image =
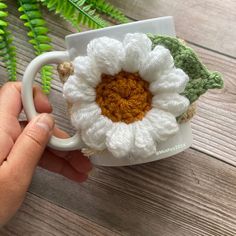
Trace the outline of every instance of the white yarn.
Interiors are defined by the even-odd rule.
[[[184,90],[189,79],[188,75],[181,69],[177,68],[179,69],[173,68],[169,73],[165,74],[164,74],[159,78],[151,83],[149,88],[152,93],[154,94],[161,93],[169,93],[173,92],[182,93]]]
[[[87,56],[77,56],[73,62],[74,71],[76,76],[86,81],[90,86],[95,87],[101,80],[101,73],[98,69],[95,62],[89,57]]]
[[[179,127],[175,118],[171,113],[160,110],[156,108],[152,108],[146,115],[144,119],[146,119],[150,122],[152,126],[152,130],[150,130],[155,141],[158,142],[167,140],[167,138],[178,132],[179,128]]]
[[[83,129],[81,130],[86,129],[90,126],[98,119],[101,114],[101,110],[99,106],[94,102],[92,103],[85,104],[87,103],[81,104],[77,103],[73,104],[71,111],[71,120],[72,124],[77,130]]]
[[[182,114],[187,110],[189,105],[189,101],[187,98],[180,95],[176,93],[171,94],[165,93],[163,94],[159,94],[155,95],[152,99],[152,106],[160,109],[171,113],[172,114],[176,117],[177,117]]]
[[[134,130],[133,128],[134,134],[134,142],[132,150],[131,149],[132,156],[146,158],[152,155],[156,152],[156,145],[152,136],[150,132],[146,123],[141,121],[139,121],[134,123]]]
[[[157,45],[152,51],[151,51],[145,61],[144,61],[142,66],[139,71],[142,78],[150,82],[154,81],[161,75],[166,73],[166,71],[173,69],[174,65],[174,61],[172,55],[171,57],[170,51],[162,46]]]
[[[106,145],[108,149],[115,157],[120,158],[127,156],[130,152],[133,146],[134,133],[133,130],[133,124],[127,125],[126,123],[118,122],[116,123],[114,123],[112,128],[107,132]]]
[[[132,34],[126,34],[126,35],[123,42],[125,53],[125,55],[122,67],[124,71],[131,72],[138,72],[140,67],[148,55],[149,52],[151,52],[152,43],[150,39],[145,34],[139,33],[136,33]]]
[[[107,74],[114,75],[120,71],[121,69],[122,60],[124,56],[124,49],[122,43],[119,41],[111,38],[105,37],[101,37],[99,38],[94,39],[88,44],[87,49],[87,53],[90,58],[94,61],[101,72]]]
[[[87,129],[83,129],[82,134],[82,138],[85,143],[90,147],[96,150],[104,150],[106,147],[106,143],[105,145],[106,139],[106,133],[111,129],[112,125],[112,121],[106,117],[102,115]]]
[[[87,84],[84,80],[79,77],[75,76],[76,75],[71,75],[68,79],[67,83],[63,86],[63,93],[65,97],[70,103],[74,103],[80,101],[91,102],[95,100],[96,94],[95,89]]]
[[[158,143],[166,140],[178,131],[179,127],[175,117],[179,116],[186,111],[189,105],[188,99],[178,94],[183,92],[189,79],[185,72],[174,67],[174,61],[169,50],[161,46],[157,46],[151,51],[151,41],[145,34],[137,33],[125,35],[123,42],[107,37],[96,38],[89,43],[87,47],[87,56],[75,58],[73,62],[75,70],[75,75],[70,77],[64,85],[63,92],[66,99],[72,104],[71,119],[72,123],[79,133],[83,141],[88,147],[99,151],[107,149],[117,158],[121,158],[126,156],[141,157],[145,158],[155,153]],[[148,111],[142,120],[129,124],[121,122],[113,122],[101,113],[101,109],[96,102],[96,93],[95,88],[100,81],[102,73],[114,75],[123,70],[130,72],[138,72],[142,78],[150,82],[150,90],[153,94],[152,103],[152,109]]]

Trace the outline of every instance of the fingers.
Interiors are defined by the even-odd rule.
[[[4,85],[0,90],[0,132],[2,132],[10,136],[10,138],[14,141],[15,141],[21,132],[21,129],[19,125],[17,120],[18,116],[22,109],[21,100],[21,86],[19,82],[9,82]],[[1,149],[6,147],[4,146],[0,146]]]
[[[51,152],[57,156],[61,157],[68,160],[71,166],[79,172],[84,172],[86,173],[92,170],[92,165],[88,158],[83,155],[79,150],[75,151],[68,152],[64,152],[51,149],[50,150]],[[67,138],[70,136],[65,132],[63,131],[56,127],[55,126],[53,134],[57,137],[62,138]]]
[[[22,109],[21,96],[21,83],[19,82],[7,82],[0,90],[0,114],[2,113],[6,113],[15,117],[18,117]],[[38,86],[34,86],[33,91],[35,106],[37,111],[41,113],[48,113],[52,112],[52,107],[48,100],[47,96],[42,92],[40,87]]]
[[[19,82],[7,82],[0,90],[0,130],[3,131],[11,136],[14,141],[15,141],[20,134],[22,130],[18,123],[18,117],[22,109],[21,96],[21,83]],[[46,96],[41,91],[40,87],[36,86],[34,86],[34,98],[36,109],[39,113],[43,112],[48,113],[52,111],[52,108]]]
[[[21,176],[21,179],[25,177],[25,181],[30,181],[33,174],[35,168],[47,144],[52,132],[54,125],[54,120],[50,115],[46,114],[41,114],[34,118],[26,127],[22,133],[18,138],[9,155],[8,156],[7,161],[9,168],[15,171],[15,174]]]
[[[62,157],[58,157],[48,150],[47,149],[44,153],[44,154],[39,163],[40,166],[48,170],[62,175],[70,179],[80,183],[86,180],[88,176],[86,171],[79,172],[74,169],[66,160],[61,158]]]
[[[52,107],[49,101],[47,96],[44,94],[43,93],[40,87],[38,86],[34,86],[33,91],[34,100],[36,111],[40,113],[51,113],[52,111]]]
[[[9,134],[2,130],[1,132],[0,130],[0,148],[1,146],[0,151],[0,167],[8,155],[11,149],[14,144],[14,140],[12,138]]]
[[[65,139],[70,137],[69,134],[64,131],[63,131],[59,128],[55,126],[53,131],[53,135],[59,138]],[[47,149],[51,150],[49,151],[59,157],[66,159],[70,157],[69,156],[70,152],[68,151],[60,151],[49,148]]]
[[[15,116],[13,117],[18,117],[18,116],[22,109],[21,98],[21,83],[19,82],[9,82],[2,86],[2,87],[0,90],[0,114],[4,113],[10,115]]]
[[[88,176],[87,177],[87,173],[92,169],[92,166],[90,162],[87,157],[84,157],[80,151],[66,152],[59,151],[51,149],[48,148],[44,153],[44,154],[39,163],[40,166],[48,170],[53,172],[58,173],[70,179],[80,183],[86,180]],[[70,136],[65,132],[63,131],[56,127],[55,126],[53,133],[56,137],[63,138],[67,138]],[[74,159],[78,158],[78,161]]]

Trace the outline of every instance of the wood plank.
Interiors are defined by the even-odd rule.
[[[18,212],[12,220],[0,230],[0,235],[5,236],[15,236],[19,235],[30,236],[34,235],[53,236],[74,236],[83,235],[106,236],[120,235],[118,233],[105,228],[87,219],[73,213],[63,208],[53,204],[30,193],[28,193],[24,202],[22,206]]]
[[[35,208],[31,209],[32,205],[37,206],[38,199],[32,203],[32,199],[26,201],[19,219],[13,220],[13,226],[8,226],[11,235],[17,234],[21,223],[26,223],[19,235],[22,235],[27,228],[31,219],[32,230],[41,236],[44,229],[50,231],[49,235],[65,235],[63,227],[68,226],[67,230],[78,233],[76,216],[82,217],[81,224],[86,225],[81,232],[85,230],[90,221],[95,222],[95,227],[102,225],[102,230],[108,228],[123,235],[189,235],[228,235],[235,235],[236,227],[235,210],[236,212],[235,168],[199,152],[190,149],[185,152],[168,159],[144,165],[122,168],[96,168],[89,181],[81,185],[69,181],[59,176],[40,169],[36,173],[30,191],[34,193],[73,211],[74,213],[65,213],[52,205],[53,210],[48,212],[44,208],[46,201],[40,205],[34,220],[30,217],[24,220],[26,214],[34,214]],[[223,72],[225,76],[226,88],[220,91],[211,91],[199,101],[198,115],[193,119],[193,128],[195,141],[193,147],[235,165],[235,118],[236,108],[234,103],[235,97],[235,60],[229,58],[199,47],[195,47],[204,61],[212,68]],[[217,29],[222,30],[222,21],[226,25],[222,35],[217,33],[212,22],[214,14],[212,9],[208,9],[210,18],[208,24],[202,24],[206,17],[202,15],[207,12],[203,7],[203,0],[195,2],[196,14],[191,12],[192,19],[181,13],[190,6],[193,1],[171,2],[159,1],[165,8],[169,7],[168,11],[163,11],[163,15],[174,12],[174,8],[184,16],[177,15],[177,32],[181,32],[180,36],[194,42],[231,55],[235,56],[235,44],[228,41],[228,36],[232,36],[236,32],[234,26],[226,27],[230,15],[234,20],[233,2],[230,2],[232,11],[221,17],[217,23]],[[19,20],[14,1],[10,0],[10,16],[11,28],[16,36],[16,43],[19,63],[18,74],[20,79],[27,63],[34,57],[31,47],[26,43],[27,39],[23,25]],[[65,114],[65,104],[61,97],[61,86],[58,80],[53,80],[53,93],[49,96],[54,106],[54,112],[59,124],[65,129],[71,131],[69,122]],[[50,13],[47,18],[55,50],[64,50],[63,37],[71,32],[66,24]],[[221,3],[217,0],[212,7],[219,14],[222,10],[219,4],[227,5],[228,1]],[[149,9],[146,14],[144,10],[138,14],[145,14],[142,18],[149,17],[156,12]],[[129,2],[135,14],[135,4],[142,4],[137,1]],[[224,38],[220,51],[219,48],[219,35]],[[57,234],[52,229],[58,221],[59,227]],[[0,66],[0,75],[6,76],[5,71]],[[45,226],[44,219],[47,218],[51,226]],[[199,20],[197,16],[201,17],[199,25],[193,25]],[[4,82],[6,77],[1,77],[0,83]],[[151,4],[148,8],[156,9]],[[87,217],[89,222],[83,223]],[[42,224],[43,229],[37,229]],[[209,6],[209,0],[205,6]],[[186,22],[192,23],[186,26]],[[56,215],[50,222],[50,218]],[[151,2],[148,0],[145,5]]]
[[[228,162],[236,166],[236,103],[234,102],[236,99],[236,83],[235,79],[236,67],[236,60],[207,50],[202,48],[191,45],[200,56],[203,62],[211,69],[220,71],[224,77],[225,87],[221,90],[212,90],[208,92],[197,101],[197,113],[192,121],[192,125],[194,137],[194,142],[193,147],[220,159]]]
[[[129,167],[115,168],[95,168],[88,181],[81,185],[70,181],[60,176],[42,170],[37,172],[33,180],[30,191],[55,203],[73,211],[81,216],[89,219],[113,231],[119,232],[123,235],[158,235],[162,236],[203,235],[226,236],[235,235],[236,229],[236,194],[235,181],[236,175],[235,168],[211,157],[190,149],[178,155],[159,161],[147,164]]]
[[[113,4],[118,7],[128,16],[138,20],[163,16],[170,15],[174,16],[176,27],[176,31],[178,36],[184,39],[209,48],[231,56],[236,57],[236,41],[234,40],[236,37],[236,1],[232,0],[224,0],[226,1],[218,0],[193,0],[189,1],[183,0],[167,0],[169,1],[161,0],[148,0],[144,1],[140,0],[135,1],[131,0],[122,1],[116,0],[108,0]]]

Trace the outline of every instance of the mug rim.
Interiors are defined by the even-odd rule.
[[[147,24],[153,22],[163,20],[169,20],[173,21],[173,16],[163,16],[161,17],[152,18],[138,21],[137,21],[126,23],[125,24],[113,25],[104,28],[94,29],[93,30],[91,29],[86,31],[74,33],[70,34],[65,36],[65,40],[67,40],[72,37],[83,36],[83,35],[96,34],[98,32],[105,32],[110,30],[113,29],[117,30],[118,29],[122,28],[126,28],[132,25],[139,25],[143,23],[143,24]]]
[[[95,38],[99,37],[106,36],[119,40],[123,40],[125,34],[130,33],[157,33],[171,36],[175,36],[175,32],[174,21],[172,16],[166,16],[162,17],[154,18],[129,23],[111,26],[105,28],[93,30],[71,34],[65,37],[65,42],[67,50],[68,51],[70,60],[73,61],[74,58],[78,56],[86,56],[87,52],[86,50],[88,42]]]

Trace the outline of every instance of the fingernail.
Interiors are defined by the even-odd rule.
[[[46,114],[43,114],[39,115],[39,116],[36,121],[36,125],[37,125],[44,129],[48,132],[52,131],[54,126],[54,120],[51,115],[44,113]]]

